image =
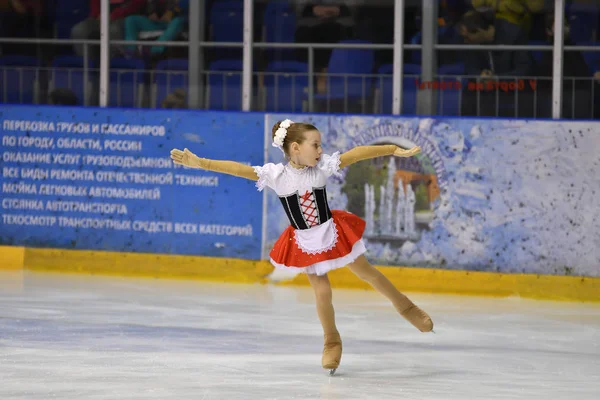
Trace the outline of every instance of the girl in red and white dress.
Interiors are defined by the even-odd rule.
[[[198,157],[187,149],[183,151],[175,149],[171,151],[171,157],[176,164],[234,175],[257,181],[256,185],[259,191],[269,186],[277,194],[291,224],[280,236],[270,254],[271,263],[277,268],[305,272],[316,295],[317,310],[324,332],[324,348],[322,358],[322,366],[333,374],[339,365],[342,353],[342,343],[335,322],[331,288],[327,273],[332,270],[346,266],[359,277],[389,299],[398,312],[422,332],[432,332],[433,324],[428,315],[394,287],[392,283],[378,270],[371,265],[363,255],[366,251],[362,238],[365,227],[365,221],[353,214],[339,210],[330,210],[327,202],[326,183],[328,177],[339,173],[340,169],[362,160],[391,155],[402,157],[414,156],[420,152],[420,147],[404,150],[394,145],[360,146],[340,155],[338,151],[330,156],[322,153],[320,132],[312,125],[304,123],[295,123],[286,119],[275,124],[272,130],[274,146],[282,150],[289,163],[250,167],[236,162],[211,160]]]

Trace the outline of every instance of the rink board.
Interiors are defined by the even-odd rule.
[[[0,254],[8,256],[7,261],[0,262],[0,269],[21,269],[42,272],[92,274],[150,278],[183,279],[238,283],[267,283],[267,276],[273,269],[269,262],[236,259],[189,256],[71,250],[0,247]],[[505,297],[512,296],[544,300],[558,300],[600,302],[600,278],[520,274],[510,274],[443,270],[439,269],[379,266],[380,270],[398,287],[405,291]],[[333,271],[329,275],[333,286],[339,288],[370,289],[369,285],[359,279],[346,268]],[[305,275],[301,274],[280,285],[310,285]]]
[[[184,168],[173,164],[169,155],[171,148],[190,148],[201,156],[232,160],[252,165],[263,164],[263,116],[252,114],[209,113],[168,110],[130,110],[83,108],[2,106],[0,117],[0,148],[2,155],[0,182],[2,197],[0,203],[0,245],[14,245],[27,247],[192,255],[260,259],[262,219],[262,195],[256,191],[254,182],[208,171]]]
[[[367,220],[367,258],[406,290],[585,300],[598,300],[600,272],[599,231],[600,202],[596,201],[600,178],[597,172],[600,123],[590,122],[321,115],[283,115],[254,113],[3,106],[0,118],[2,202],[0,208],[0,268],[39,270],[241,282],[264,282],[271,268],[267,261],[270,248],[288,222],[273,192],[258,193],[252,181],[201,171],[174,167],[168,158],[169,149],[187,147],[201,156],[238,161],[251,166],[283,161],[280,151],[270,146],[270,129],[278,119],[313,122],[322,132],[324,152],[346,151],[356,146],[392,143],[404,147],[420,146],[424,152],[416,158],[365,161],[343,170],[341,176],[332,178],[327,188],[331,209],[346,209]],[[366,287],[345,270],[333,272],[332,279],[338,287]],[[371,185],[375,198],[371,207],[367,207],[365,183]],[[305,277],[298,277],[290,283],[307,284]]]
[[[517,120],[437,117],[433,118],[333,115],[288,115],[292,120],[307,121],[320,128],[324,153],[345,152],[358,146],[392,144],[408,148],[419,145],[423,153],[411,158],[386,157],[360,162],[343,169],[339,177],[329,178],[327,185],[330,207],[354,213],[366,221],[365,243],[369,260],[376,265],[417,267],[488,272],[600,277],[600,252],[595,250],[600,242],[600,202],[598,198],[600,191],[600,158],[597,150],[600,146],[600,122],[583,121]],[[268,191],[267,201],[268,212],[263,254],[267,253],[288,223],[277,196]],[[269,148],[268,162],[281,162],[281,154],[276,148]],[[284,115],[267,115],[265,126],[271,126]]]

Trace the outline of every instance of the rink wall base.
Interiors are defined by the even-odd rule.
[[[269,262],[224,258],[156,254],[112,252],[11,247],[0,247],[2,258],[0,269],[13,271],[20,269],[41,272],[90,274],[171,279],[183,279],[235,283],[267,283],[269,275],[273,269]],[[377,267],[402,291],[502,297],[514,296],[533,299],[600,302],[600,278],[577,277],[525,274],[511,274],[400,267]],[[370,289],[369,285],[359,279],[344,267],[329,274],[333,286],[337,288]],[[301,274],[277,285],[310,285],[305,275]]]
[[[376,267],[397,287],[402,291],[501,297],[515,296],[519,297],[543,300],[584,301],[591,302],[600,302],[600,278],[558,276],[527,274],[512,274],[451,270],[405,267]],[[344,268],[328,273],[333,287],[363,289],[370,289],[369,285],[359,279],[348,269]],[[293,280],[283,283],[287,285],[310,285],[305,275],[298,275]]]
[[[25,251],[26,250],[24,247],[0,246],[0,259],[3,261],[0,261],[0,269],[5,270],[18,270],[23,268],[24,263]]]
[[[20,267],[25,270],[41,272],[73,273],[156,278],[201,280],[240,283],[253,283],[266,282],[266,276],[273,270],[268,262],[225,258],[156,254],[54,249],[45,249],[25,248]],[[8,269],[16,269],[16,263],[8,264]],[[0,264],[0,269],[6,268],[3,260]],[[15,251],[14,261],[17,261],[18,255]],[[4,254],[4,248],[0,248]]]

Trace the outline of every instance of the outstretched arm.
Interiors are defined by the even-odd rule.
[[[256,181],[259,179],[258,176],[252,167],[236,162],[231,161],[209,160],[211,159],[200,158],[186,148],[182,151],[174,148],[171,152],[171,158],[175,164],[182,165],[191,168],[198,168],[206,170],[228,174]]]
[[[420,153],[421,149],[417,146],[409,150],[405,150],[395,145],[380,145],[378,146],[360,146],[352,149],[344,153],[340,156],[340,169],[360,161],[377,157],[393,155],[400,157],[410,157]]]

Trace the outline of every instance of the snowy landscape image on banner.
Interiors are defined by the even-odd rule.
[[[595,249],[600,242],[600,232],[597,228],[600,212],[600,151],[600,123],[587,122],[472,119],[449,119],[306,115],[280,115],[268,114],[265,119],[268,136],[268,162],[285,162],[280,150],[271,146],[270,130],[277,121],[285,118],[314,124],[321,131],[324,153],[344,152],[361,145],[395,144],[404,148],[420,145],[422,153],[412,158],[382,157],[354,164],[342,170],[342,176],[329,178],[327,189],[331,209],[342,209],[356,214],[367,222],[364,238],[368,249],[367,258],[376,265],[410,266],[512,273],[530,273],[556,275],[600,276],[600,252]],[[289,223],[276,195],[270,190],[267,196],[267,228],[263,257],[267,258],[272,245]]]

